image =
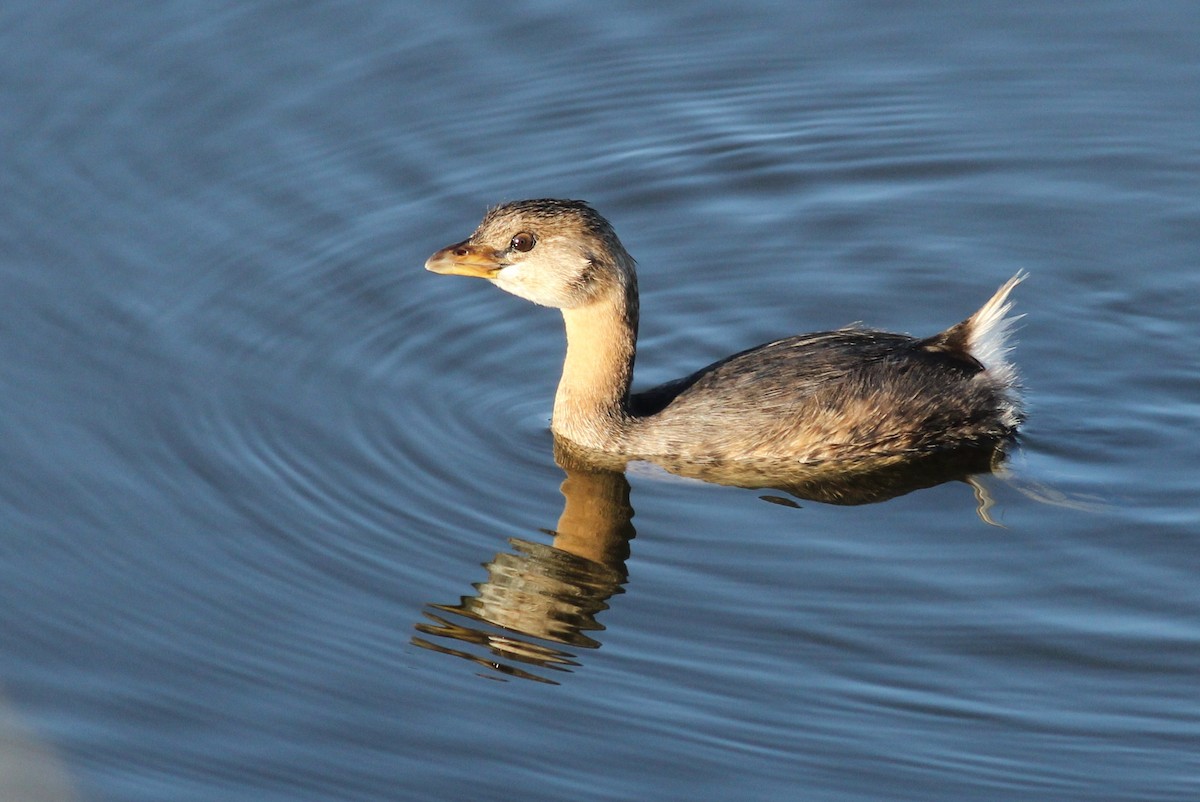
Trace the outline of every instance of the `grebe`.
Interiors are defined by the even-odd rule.
[[[607,220],[582,201],[542,199],[513,202],[491,208],[470,238],[433,253],[424,266],[434,273],[483,277],[511,294],[562,311],[568,344],[554,404],[552,432],[582,448],[630,459],[670,459],[717,463],[740,461],[820,465],[872,463],[1003,441],[1013,436],[1023,417],[1015,370],[1006,359],[1011,290],[1026,277],[1018,272],[969,318],[927,339],[852,327],[778,340],[732,355],[685,377],[639,393],[631,393],[639,310],[635,263]]]

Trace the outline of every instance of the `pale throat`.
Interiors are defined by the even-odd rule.
[[[627,404],[634,363],[637,322],[636,302],[624,288],[614,286],[612,290],[586,306],[562,310],[566,331],[567,347],[562,376],[555,397],[552,426],[555,432],[585,446],[600,448],[622,430],[629,418]]]

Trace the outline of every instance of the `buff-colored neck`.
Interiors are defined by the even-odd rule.
[[[555,433],[587,448],[610,450],[617,446],[630,423],[628,401],[635,356],[637,329],[637,299],[635,287],[625,287],[614,284],[588,305],[562,310],[566,329],[567,348],[562,375],[555,398],[552,427]]]

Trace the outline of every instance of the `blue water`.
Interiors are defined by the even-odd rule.
[[[625,3],[602,12],[552,3],[7,3],[0,12],[0,799],[31,800],[776,800],[1192,800],[1200,797],[1200,554],[1196,448],[1200,425],[1200,8],[1189,3],[891,4]],[[770,338],[853,323],[929,335],[966,316],[1020,268],[1018,349],[1030,417],[1006,470],[853,507],[674,478],[647,468],[607,475],[557,464],[547,422],[563,349],[560,318],[478,283],[426,274],[424,258],[467,235],[491,203],[539,196],[585,197],[608,217],[639,262],[643,318],[637,383],[649,386]]]

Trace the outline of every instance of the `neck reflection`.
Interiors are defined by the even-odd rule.
[[[568,671],[579,664],[575,652],[601,646],[590,634],[605,629],[595,617],[608,608],[608,599],[623,591],[630,540],[635,536],[629,484],[623,472],[587,465],[556,448],[556,460],[567,475],[561,486],[565,504],[550,546],[510,537],[511,551],[501,552],[485,565],[488,579],[473,585],[476,595],[462,597],[457,605],[429,604],[423,614],[430,621],[416,624],[417,631],[440,639],[412,638],[417,646],[464,658],[499,674],[558,684],[535,670]],[[483,650],[482,656],[463,647],[473,647]]]

